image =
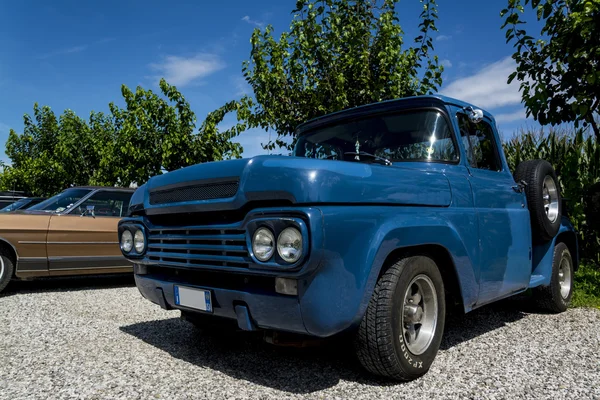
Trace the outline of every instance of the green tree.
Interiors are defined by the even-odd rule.
[[[116,168],[114,174],[121,185],[128,185],[135,182],[141,184],[147,181],[150,177],[193,164],[236,157],[240,156],[242,150],[239,144],[230,142],[228,135],[219,134],[216,126],[222,119],[218,110],[210,114],[202,125],[198,134],[193,134],[196,127],[196,117],[189,104],[175,86],[170,85],[162,78],[159,86],[164,97],[138,86],[134,94],[127,86],[122,85],[122,94],[126,105],[124,109],[120,108],[113,103],[109,105],[114,121],[116,135],[114,148],[110,157]]]
[[[433,46],[431,33],[436,30],[437,9],[435,0],[421,0],[423,7],[419,23],[420,34],[411,46],[405,46],[402,28],[399,24],[396,9],[397,0],[372,1],[354,0],[298,0],[289,31],[282,33],[278,40],[274,38],[272,25],[263,30],[255,29],[251,37],[252,48],[249,61],[244,63],[243,72],[254,93],[255,104],[244,97],[239,108],[247,114],[241,120],[248,126],[258,126],[276,131],[278,138],[266,147],[286,146],[285,137],[291,135],[298,124],[322,115],[348,108],[395,98],[433,93],[441,85],[443,68],[431,53]]]
[[[506,29],[507,44],[512,41],[515,49],[513,57],[517,63],[517,70],[508,77],[509,84],[515,77],[521,82],[520,87],[527,114],[532,116],[543,125],[567,122],[574,122],[577,127],[581,120],[584,126],[591,125],[596,137],[600,139],[600,128],[596,119],[600,110],[600,0],[508,0],[508,7],[500,12],[501,17],[506,17],[501,29]],[[529,35],[523,26],[526,22],[520,18],[528,5],[536,12],[537,20],[543,22],[543,26],[537,39]]]
[[[33,118],[26,114],[24,118],[24,129],[21,135],[11,129],[5,150],[11,161],[11,165],[5,165],[0,176],[0,185],[5,189],[23,190],[34,195],[51,195],[70,186],[83,185],[128,186],[133,183],[142,184],[152,176],[193,164],[230,158],[240,157],[242,149],[239,144],[230,142],[230,138],[243,128],[243,123],[223,133],[216,128],[226,113],[239,110],[238,117],[246,117],[249,103],[231,102],[209,114],[196,133],[196,117],[183,95],[163,79],[160,83],[161,96],[151,91],[138,87],[134,93],[123,84],[121,91],[126,105],[123,109],[113,103],[109,104],[110,114],[91,112],[87,121],[67,109],[58,119],[49,107],[34,105]]]
[[[65,178],[67,174],[64,168],[55,155],[55,151],[59,142],[59,122],[52,110],[46,106],[40,107],[35,103],[33,117],[24,114],[24,125],[23,134],[19,135],[11,128],[6,145],[6,154],[11,160],[11,166],[6,166],[2,176],[2,186],[6,189],[22,190],[37,195],[53,193],[64,188]]]

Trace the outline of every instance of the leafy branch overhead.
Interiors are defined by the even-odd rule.
[[[284,138],[292,135],[297,125],[318,116],[348,108],[400,97],[419,95],[435,92],[441,84],[443,67],[439,65],[437,56],[432,56],[433,44],[431,33],[436,31],[437,8],[435,0],[421,0],[423,7],[419,25],[420,33],[411,46],[406,46],[396,10],[397,0],[375,1],[353,0],[332,0],[297,1],[289,31],[275,39],[272,25],[263,30],[255,29],[252,35],[250,60],[243,64],[243,73],[254,93],[254,105],[243,98],[245,117],[237,117],[247,126],[259,126],[277,133],[279,138],[265,146],[270,149],[288,145],[290,141]]]
[[[517,63],[517,69],[508,79],[509,83],[516,78],[521,82],[520,87],[527,114],[532,116],[543,125],[573,122],[578,126],[580,122],[585,126],[591,125],[596,137],[600,139],[600,130],[597,119],[600,109],[600,0],[508,0],[508,7],[501,11],[501,16],[505,19],[501,29],[506,29],[507,44],[512,42],[515,49],[513,57]],[[521,18],[529,7],[538,20],[544,24],[537,38],[530,35],[523,26],[527,23]]]

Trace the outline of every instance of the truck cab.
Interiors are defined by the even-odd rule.
[[[553,311],[564,311],[571,298],[573,274],[578,262],[576,233],[563,213],[558,180],[551,165],[539,159],[525,162],[513,173],[509,170],[493,116],[473,105],[443,96],[420,96],[377,103],[333,113],[302,124],[295,132],[297,139],[292,156],[264,156],[199,164],[154,177],[136,191],[130,201],[130,216],[119,223],[119,238],[123,254],[134,263],[135,283],[144,297],[166,309],[177,309],[191,321],[234,320],[240,329],[290,332],[318,338],[349,332],[355,335],[358,358],[368,371],[397,380],[411,380],[427,372],[437,353],[443,333],[446,309],[454,304],[465,312],[532,288],[538,302]]]

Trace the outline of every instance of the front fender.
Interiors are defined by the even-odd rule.
[[[477,225],[473,209],[433,207],[333,207],[322,207],[325,241],[323,259],[318,272],[309,277],[300,298],[301,308],[306,329],[312,334],[323,336],[344,330],[360,323],[365,311],[382,268],[391,252],[397,249],[423,245],[438,245],[444,247],[452,257],[453,265],[439,266],[443,268],[454,268],[459,284],[461,297],[467,311],[477,300],[479,272],[473,259],[477,254]]]

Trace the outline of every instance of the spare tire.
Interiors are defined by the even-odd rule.
[[[556,174],[551,164],[544,160],[530,160],[519,164],[514,174],[514,178],[516,182],[524,181],[526,185],[524,190],[526,195],[532,228],[533,240],[536,242],[541,242],[548,241],[555,237],[559,230],[561,224],[562,208],[562,201]]]

